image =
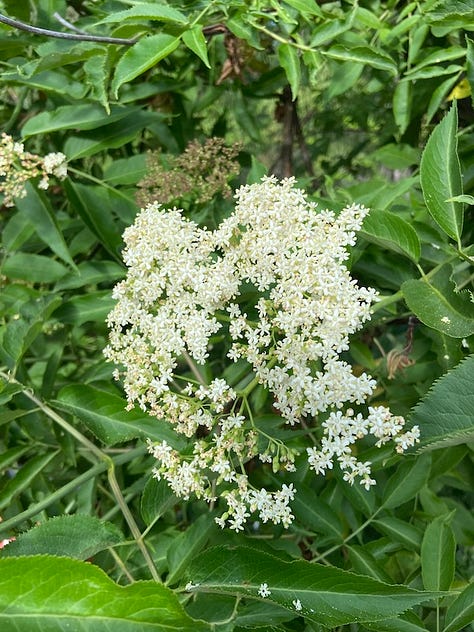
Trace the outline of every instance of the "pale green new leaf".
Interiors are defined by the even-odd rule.
[[[456,632],[468,626],[474,619],[474,583],[470,583],[457,598],[448,608],[446,612],[444,632]]]
[[[410,280],[403,283],[401,289],[405,300],[409,308],[424,324],[453,338],[463,338],[474,334],[474,303],[472,303],[470,295],[467,291],[455,292],[454,285],[450,279],[452,270],[449,264],[444,264],[430,279]]]
[[[463,224],[463,207],[462,203],[447,200],[463,193],[460,166],[457,150],[457,109],[454,103],[449,112],[433,131],[427,143],[421,159],[420,170],[421,184],[426,205],[432,217],[447,235],[459,243],[461,236]]]
[[[418,261],[421,251],[420,241],[415,230],[410,224],[400,217],[387,211],[372,210],[364,220],[360,234],[369,241],[390,249],[407,256],[413,260]]]
[[[100,568],[82,561],[44,555],[5,559],[0,559],[0,629],[4,632],[16,632],[30,630],[46,632],[63,632],[75,630],[86,632],[110,632],[114,630],[122,632],[202,632],[209,629],[204,622],[191,619],[185,612],[174,593],[157,582],[144,581],[125,586],[116,585]]]
[[[454,369],[435,382],[430,391],[414,409],[410,416],[410,422],[421,427],[421,450],[432,450],[453,445],[474,441],[474,391],[472,387],[474,383],[474,354],[463,361]]]
[[[30,555],[47,554],[59,556],[65,556],[85,560],[106,548],[117,544],[124,539],[119,529],[111,523],[102,521],[93,516],[76,514],[70,515],[58,516],[45,521],[27,531],[16,536],[16,540],[2,551],[2,557],[14,557]]]
[[[285,72],[291,88],[293,100],[295,100],[298,94],[301,80],[301,71],[299,55],[295,47],[289,44],[281,44],[278,48],[278,55],[279,61]]]
[[[454,512],[440,516],[434,519],[427,527],[423,539],[421,547],[421,564],[423,583],[426,590],[441,591],[448,591],[454,578],[455,568],[455,560],[456,544],[454,534],[450,524]]]
[[[286,562],[266,553],[245,547],[226,548],[216,547],[206,551],[195,558],[189,567],[189,578],[196,587],[193,592],[210,592],[235,595],[245,598],[261,599],[258,592],[262,583],[266,583],[271,594],[265,598],[265,602],[272,602],[284,607],[295,614],[328,627],[335,627],[354,622],[378,621],[394,616],[432,597],[431,593],[423,593],[406,587],[387,585],[371,578],[358,575],[333,567],[316,564],[301,560]],[[296,610],[293,602],[299,598],[302,610]]]
[[[164,33],[145,37],[141,39],[128,50],[119,61],[115,71],[112,83],[112,92],[116,97],[120,87],[124,84],[131,81],[151,68],[174,51],[179,46],[180,38]]]
[[[203,33],[201,25],[195,25],[192,29],[185,31],[182,36],[183,41],[187,47],[195,53],[203,62],[208,68],[211,68],[208,57],[206,40]]]

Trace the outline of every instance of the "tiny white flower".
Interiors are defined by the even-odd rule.
[[[292,601],[292,604],[297,611],[301,611],[302,609],[302,605],[299,599],[296,599]]]
[[[271,591],[268,588],[268,584],[266,583],[262,583],[259,588],[258,593],[262,598],[265,598],[271,595]]]

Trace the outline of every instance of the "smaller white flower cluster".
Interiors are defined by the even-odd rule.
[[[0,192],[4,194],[3,204],[8,207],[14,206],[14,198],[21,198],[26,196],[25,183],[32,178],[40,177],[39,188],[48,189],[50,176],[54,176],[61,180],[67,176],[67,160],[65,155],[59,152],[46,154],[44,157],[25,151],[23,143],[14,141],[12,137],[4,133],[0,136],[0,177],[4,178],[0,184]]]
[[[162,210],[158,204],[147,206],[125,232],[124,260],[129,269],[127,278],[113,289],[117,304],[108,317],[110,341],[104,355],[124,369],[115,371],[116,379],[123,377],[129,408],[137,404],[146,412],[172,423],[176,432],[194,440],[183,455],[164,442],[148,445],[158,462],[153,475],[165,479],[176,494],[186,499],[193,494],[213,504],[219,496],[228,506],[217,522],[239,531],[254,512],[263,523],[270,521],[288,527],[293,519],[289,505],[295,493],[292,484],[275,491],[254,488],[249,479],[248,461],[255,459],[272,464],[273,471],[295,471],[295,458],[301,450],[276,438],[254,420],[249,396],[253,387],[261,384],[272,396],[278,422],[307,428],[309,466],[321,475],[338,463],[350,485],[357,479],[367,488],[374,484],[369,463],[356,460],[354,443],[371,434],[379,447],[391,440],[400,453],[418,440],[418,427],[403,433],[404,420],[383,407],[370,408],[367,418],[344,405],[365,403],[376,387],[374,379],[363,373],[357,377],[340,355],[349,349],[349,337],[370,318],[370,306],[377,296],[374,290],[358,286],[346,266],[347,248],[355,244],[355,234],[369,210],[357,204],[346,207],[338,216],[329,211],[318,212],[291,178],[279,182],[273,177],[237,190],[235,211],[212,232],[183,217],[180,210]],[[240,390],[219,377],[205,385],[194,363],[203,364],[209,356],[209,339],[218,332],[228,359],[245,364],[250,378]]]

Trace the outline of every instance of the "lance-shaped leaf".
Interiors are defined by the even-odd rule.
[[[111,523],[101,521],[96,517],[78,514],[58,516],[48,520],[17,536],[15,541],[9,544],[2,552],[2,557],[13,557],[31,555],[46,554],[69,557],[86,560],[105,548],[112,546],[123,540],[123,536],[119,529]]]
[[[106,445],[112,445],[138,437],[149,438],[160,441],[165,440],[171,445],[178,449],[183,446],[183,439],[174,433],[167,421],[156,419],[137,409],[130,411],[125,410],[127,402],[119,396],[100,390],[85,384],[65,386],[59,393],[57,404],[63,409],[75,415]]]
[[[208,68],[211,68],[208,57],[206,40],[203,33],[201,25],[197,25],[189,30],[184,32],[182,36],[183,41],[187,47],[195,53],[203,62]]]
[[[161,60],[173,52],[178,46],[180,42],[180,38],[164,33],[142,38],[127,51],[119,61],[117,65],[112,83],[112,91],[116,96],[119,89],[123,84],[131,81],[154,66]]]
[[[286,562],[268,554],[245,547],[228,548],[216,547],[206,551],[194,559],[189,568],[189,577],[197,592],[212,592],[237,595],[248,598],[263,599],[259,594],[260,585],[266,584],[270,593],[264,600],[275,603],[299,615],[328,627],[334,627],[354,622],[364,622],[382,620],[396,615],[432,597],[434,593],[424,593],[402,586],[388,585],[371,578],[354,574],[337,568],[319,565],[302,560]]]
[[[421,250],[420,241],[414,228],[402,218],[388,211],[372,210],[365,219],[360,234],[368,240],[375,243],[405,255],[415,261],[419,259]]]
[[[432,521],[427,527],[423,539],[421,549],[421,561],[423,584],[426,590],[449,590],[454,577],[455,569],[455,560],[456,544],[454,534],[450,524],[454,511],[449,514],[439,516]]]
[[[424,398],[414,409],[410,417],[410,422],[419,425],[421,433],[421,450],[431,450],[474,441],[474,392],[472,386],[474,382],[474,354],[463,361],[454,369],[438,380]]]
[[[460,165],[457,150],[457,109],[454,103],[449,112],[433,131],[427,143],[421,159],[420,170],[421,184],[426,205],[433,218],[447,235],[459,243],[463,225],[463,205],[458,202],[448,200],[463,193]]]
[[[474,583],[470,583],[451,605],[447,609],[446,614],[444,632],[456,632],[468,626],[474,619]]]
[[[291,44],[281,44],[278,49],[278,55],[279,61],[285,72],[291,88],[292,96],[293,100],[295,100],[298,94],[301,78],[301,74],[300,61],[297,50]]]
[[[162,585],[151,581],[144,581],[125,586],[116,585],[100,568],[86,562],[53,556],[31,556],[18,558],[0,559],[0,629],[4,632],[17,632],[21,630],[42,630],[50,632],[64,632],[68,630],[80,630],[86,632],[109,632],[114,629],[123,632],[142,632],[146,630],[152,632],[202,632],[210,629],[204,622],[191,619],[185,612],[174,593]]]
[[[397,73],[397,67],[393,59],[387,54],[368,47],[358,46],[350,48],[340,45],[335,45],[323,53],[329,57],[343,61],[362,63],[371,67],[387,71],[394,75]]]
[[[404,298],[409,308],[424,324],[453,338],[463,338],[474,334],[474,305],[471,300],[470,294],[466,291],[456,292],[450,278],[452,271],[450,264],[445,264],[430,279],[411,280],[404,282],[401,287]]]

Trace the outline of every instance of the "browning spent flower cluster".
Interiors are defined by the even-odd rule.
[[[8,207],[14,206],[14,198],[21,198],[26,195],[25,184],[29,180],[40,176],[39,188],[47,190],[49,186],[49,178],[51,175],[63,180],[67,175],[67,169],[66,156],[61,153],[50,153],[43,157],[29,152],[25,151],[23,143],[14,141],[12,137],[4,133],[0,137],[0,192],[4,195],[3,204]]]
[[[156,417],[170,421],[178,433],[192,439],[190,450],[182,455],[165,441],[148,445],[158,462],[153,475],[165,479],[176,494],[186,499],[192,494],[211,502],[224,497],[228,508],[216,521],[238,531],[255,511],[261,521],[289,526],[293,519],[290,506],[296,490],[285,483],[276,492],[253,487],[245,464],[255,458],[272,464],[273,471],[295,471],[295,458],[305,451],[310,468],[323,475],[337,462],[350,485],[357,479],[368,489],[374,483],[369,462],[359,462],[353,451],[356,441],[371,434],[379,447],[391,440],[400,453],[419,439],[417,426],[404,433],[404,419],[381,407],[369,407],[367,417],[350,406],[363,404],[374,391],[375,381],[365,373],[356,377],[340,355],[348,349],[348,336],[358,330],[370,317],[370,305],[377,298],[374,289],[359,287],[346,268],[347,248],[354,245],[367,209],[354,203],[337,215],[330,211],[318,212],[292,178],[281,181],[269,176],[260,183],[241,187],[236,194],[236,209],[214,232],[200,227],[176,209],[164,210],[157,203],[147,206],[123,235],[126,245],[123,255],[129,275],[113,290],[117,303],[108,318],[111,338],[104,355],[123,368],[114,375],[123,378],[130,409],[136,404]],[[247,365],[253,377],[240,390],[219,376],[206,385],[195,379],[197,370],[188,374],[178,369],[178,360],[183,357],[202,365],[209,355],[209,338],[221,332],[229,359]],[[252,413],[249,394],[259,383],[271,394],[282,423],[306,429],[307,444],[286,444],[262,427]],[[242,296],[251,286],[257,298],[250,302]]]
[[[147,175],[138,184],[138,191],[136,195],[136,201],[139,206],[145,206],[152,201],[167,204],[190,195],[195,202],[203,203],[212,199],[216,194],[220,193],[225,197],[230,197],[232,192],[228,184],[229,180],[239,172],[240,167],[236,159],[241,146],[237,143],[231,146],[226,146],[222,138],[214,137],[205,140],[202,144],[196,140],[190,142],[182,154],[169,158],[167,166],[163,156],[158,152],[150,152],[147,159]]]

